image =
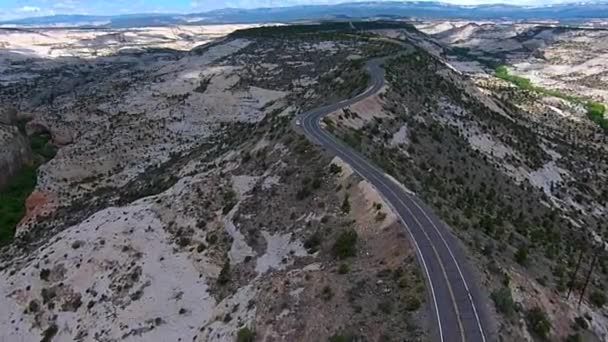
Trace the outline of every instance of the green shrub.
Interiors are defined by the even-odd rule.
[[[310,237],[305,240],[304,245],[305,249],[310,253],[314,253],[318,250],[320,245],[322,241],[322,239],[320,231],[315,231],[317,232],[313,233]]]
[[[309,190],[307,186],[303,186],[296,194],[296,199],[298,200],[302,200],[308,197],[311,193],[310,188]]]
[[[532,333],[545,340],[549,337],[550,332],[551,328],[551,324],[547,315],[540,307],[534,307],[527,312],[526,317],[527,324],[529,329]]]
[[[526,246],[521,246],[517,251],[515,254],[515,259],[519,264],[524,266],[527,265],[528,259],[528,250]]]
[[[583,342],[583,339],[580,334],[576,333],[577,334],[571,334],[566,338],[565,342]]]
[[[231,211],[237,203],[236,194],[235,190],[229,189],[223,193],[223,207],[222,211],[224,215]]]
[[[329,338],[329,342],[353,342],[356,340],[354,336],[349,334],[335,334]]]
[[[587,115],[590,119],[600,126],[604,130],[608,131],[608,119],[606,119],[604,115],[606,110],[604,105],[600,103],[592,101],[589,101],[586,105]]]
[[[405,306],[406,310],[410,311],[414,311],[418,310],[421,306],[422,303],[421,302],[417,297],[411,296],[406,299]]]
[[[588,329],[589,325],[585,317],[581,316],[577,316],[574,320],[574,330],[578,330],[581,329],[585,330]]]
[[[237,332],[237,336],[236,341],[239,342],[253,342],[254,340],[255,335],[253,331],[252,331],[247,327],[243,327]]]
[[[351,208],[349,200],[349,198],[348,194],[346,195],[345,196],[341,206],[341,209],[343,213],[349,213]]]
[[[599,308],[603,307],[606,303],[606,297],[604,293],[600,291],[593,291],[590,295],[590,300],[592,304]]]
[[[341,259],[345,259],[349,257],[354,257],[357,251],[356,246],[358,238],[356,231],[349,229],[344,231],[340,234],[335,242],[333,247],[333,251],[336,256]]]
[[[311,187],[314,189],[319,189],[322,185],[322,179],[320,178],[314,178],[311,183]]]
[[[491,294],[491,298],[492,298],[498,311],[510,318],[515,312],[516,307],[512,297],[511,291],[508,287],[504,287],[496,291]]]
[[[339,166],[333,163],[332,163],[329,168],[329,172],[333,174],[338,174],[342,172],[342,168]]]
[[[385,220],[387,216],[387,214],[383,212],[378,212],[375,218],[375,219],[377,222],[381,222]]]
[[[231,279],[230,262],[229,260],[226,260],[221,270],[217,280],[218,284],[223,286],[230,282]]]
[[[321,297],[324,301],[328,301],[332,299],[334,295],[334,293],[331,287],[327,286],[325,286],[322,290]]]

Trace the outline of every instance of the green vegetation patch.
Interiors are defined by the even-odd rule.
[[[586,103],[586,108],[588,117],[597,124],[605,131],[608,132],[608,120],[605,116],[605,112],[606,110],[603,104],[592,101]]]
[[[16,226],[23,217],[25,213],[25,200],[33,190],[35,188],[37,179],[36,168],[32,166],[28,166],[21,171],[18,175],[11,179],[8,187],[0,192],[0,246],[10,243],[14,235]]]
[[[50,135],[46,134],[37,134],[29,137],[30,142],[30,146],[33,153],[42,156],[45,160],[49,160],[55,157],[57,152],[57,148],[50,143],[50,139],[51,139]]]
[[[560,98],[576,104],[583,104],[587,112],[587,117],[597,124],[608,134],[608,119],[605,118],[605,105],[600,103],[577,96],[569,95],[557,90],[548,89],[535,85],[527,78],[522,77],[510,74],[506,66],[502,65],[495,68],[495,76],[508,82],[512,83],[522,90],[532,91],[547,96],[551,96]]]
[[[10,179],[8,187],[0,192],[0,247],[11,242],[14,236],[16,227],[25,214],[25,201],[29,195],[35,188],[37,180],[37,175],[36,170],[39,165],[51,159],[56,155],[57,149],[50,142],[51,136],[47,133],[42,133],[29,136],[30,146],[34,155],[35,162],[34,165],[24,167],[17,175]]]

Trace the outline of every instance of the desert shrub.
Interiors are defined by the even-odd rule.
[[[307,186],[303,186],[300,190],[297,191],[296,195],[296,199],[298,200],[302,200],[308,197],[311,193]]]
[[[325,286],[322,290],[321,294],[321,298],[326,301],[328,301],[332,299],[334,295],[334,293],[331,287],[327,286]]]
[[[526,246],[521,246],[517,251],[515,254],[515,259],[519,264],[524,266],[527,265],[528,259],[528,250]]]
[[[253,331],[252,331],[247,327],[243,327],[237,332],[237,336],[236,341],[239,342],[253,342],[254,340],[255,335]]]
[[[603,307],[606,303],[606,297],[604,293],[600,291],[593,291],[590,295],[590,300],[592,304],[599,308]]]
[[[589,325],[586,319],[582,316],[578,316],[574,319],[574,323],[573,328],[576,330],[582,329],[584,330],[588,329]]]
[[[322,241],[321,232],[317,231],[314,233],[309,237],[305,240],[304,245],[305,249],[310,253],[314,253],[318,250],[320,245]]]
[[[565,342],[583,342],[583,339],[580,334],[576,333],[577,334],[571,334],[566,338]]]
[[[550,332],[551,328],[551,323],[546,313],[539,307],[535,307],[527,311],[526,318],[528,328],[532,333],[545,340],[549,337]]]
[[[344,263],[342,264],[341,264],[338,270],[338,273],[341,274],[346,274],[350,272],[350,266],[348,264]]]
[[[322,185],[322,179],[317,177],[318,178],[314,178],[311,183],[311,187],[314,189],[319,189]]]
[[[358,236],[355,230],[349,229],[344,231],[339,235],[334,244],[333,249],[334,254],[339,258],[342,259],[355,256],[357,251],[356,247]]]
[[[230,189],[223,193],[223,207],[222,211],[224,215],[228,213],[236,205],[237,201],[236,197],[236,193],[234,190]]]
[[[230,282],[231,279],[230,262],[229,260],[226,260],[222,268],[218,277],[217,281],[219,285],[225,285]]]
[[[344,199],[341,206],[341,209],[343,213],[349,213],[351,208],[351,206],[349,200],[349,196],[347,195],[345,195]]]
[[[336,164],[332,163],[329,168],[329,172],[333,174],[338,174],[342,172],[342,168]]]
[[[375,218],[376,221],[379,222],[384,221],[387,215],[386,213],[382,212],[378,212]]]
[[[511,291],[508,287],[504,287],[500,289],[495,291],[491,295],[492,300],[493,300],[498,311],[505,315],[509,317],[513,315],[515,311],[516,307],[512,297]]]
[[[417,297],[411,296],[406,299],[405,306],[406,310],[410,311],[414,311],[418,310],[421,306],[422,303],[421,302]]]
[[[329,342],[353,342],[356,340],[354,336],[349,334],[335,334],[329,338]]]

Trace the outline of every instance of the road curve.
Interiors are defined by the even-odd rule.
[[[492,340],[488,337],[488,323],[483,296],[476,284],[475,276],[459,243],[446,226],[429,207],[414,195],[403,188],[367,159],[321,127],[320,122],[322,118],[330,113],[358,102],[379,92],[385,84],[384,71],[381,66],[385,59],[372,59],[366,63],[366,69],[371,77],[371,86],[364,92],[350,99],[306,112],[299,116],[299,123],[305,134],[313,143],[319,144],[346,162],[362,177],[373,185],[393,208],[400,218],[406,229],[416,250],[418,259],[425,277],[432,322],[430,328],[433,340],[443,342],[463,341],[470,342],[484,342]]]

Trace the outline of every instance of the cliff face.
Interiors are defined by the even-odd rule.
[[[9,184],[11,177],[21,170],[24,165],[32,162],[32,152],[27,139],[24,135],[20,133],[17,127],[3,124],[0,124],[0,190],[4,189]]]

